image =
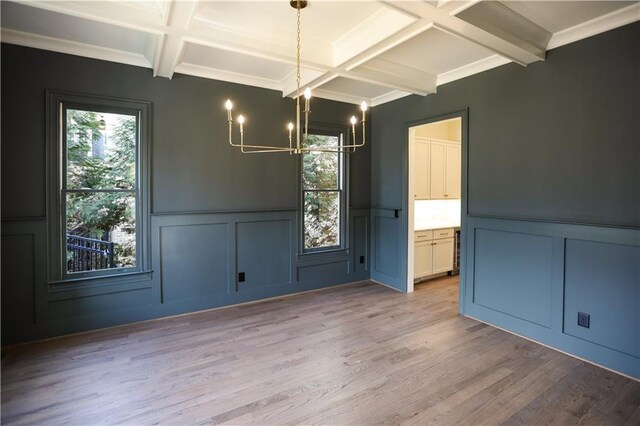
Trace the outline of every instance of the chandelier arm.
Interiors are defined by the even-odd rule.
[[[313,152],[338,153],[348,153],[355,152],[356,148],[364,146],[366,140],[365,135],[367,103],[363,101],[361,105],[362,113],[362,143],[357,143],[356,130],[355,126],[356,120],[355,115],[351,119],[352,143],[334,148],[309,148],[305,147],[308,137],[309,128],[310,102],[311,92],[308,87],[305,91],[305,101],[304,110],[301,111],[300,99],[301,95],[300,87],[301,83],[301,10],[307,6],[308,0],[290,0],[290,5],[296,9],[296,113],[295,136],[296,140],[294,146],[292,135],[293,123],[289,123],[289,144],[288,148],[282,146],[252,145],[244,144],[244,134],[243,127],[244,119],[242,115],[238,116],[240,127],[240,144],[233,143],[233,135],[232,102],[228,99],[225,105],[228,112],[229,142],[231,146],[240,148],[242,153],[258,153],[287,152],[291,155]],[[304,126],[301,126],[301,113],[304,113]]]
[[[264,146],[250,146],[244,145],[246,146],[241,147],[241,152],[249,154],[254,153],[262,153],[283,152],[287,152],[291,153],[293,151],[288,148]]]

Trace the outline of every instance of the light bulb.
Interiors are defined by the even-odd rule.
[[[351,124],[354,125],[356,124],[357,120],[355,116],[352,116],[350,120]]]
[[[366,102],[364,101],[363,101],[360,106],[362,111],[364,112],[365,111],[368,109],[368,106]]]
[[[288,125],[288,130],[291,131],[293,130],[294,126],[292,122],[291,121]]]
[[[307,100],[311,98],[311,90],[308,86],[304,91],[304,96]]]
[[[238,120],[239,123],[242,124],[244,123],[245,119],[243,115],[239,115],[237,120]]]
[[[230,99],[226,99],[228,100],[226,101],[225,106],[227,110],[231,110],[233,105],[232,106],[232,101],[231,103]]]

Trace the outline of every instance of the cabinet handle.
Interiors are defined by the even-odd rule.
[[[431,243],[431,245],[436,245],[436,243]]]

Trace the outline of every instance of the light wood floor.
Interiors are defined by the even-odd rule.
[[[274,424],[499,424],[640,424],[640,383],[631,380],[480,323],[457,315],[457,276],[419,284],[413,294],[407,295],[367,282],[252,304],[125,326],[5,349],[2,355],[2,424],[81,424],[114,423],[138,424],[247,423]]]

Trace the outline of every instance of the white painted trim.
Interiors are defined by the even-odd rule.
[[[407,153],[408,157],[407,186],[408,221],[407,234],[407,271],[406,275],[407,281],[407,293],[414,292],[414,268],[415,252],[414,254],[415,244],[414,240],[415,234],[415,219],[414,198],[410,195],[414,193],[415,157],[415,150],[416,130],[416,126],[408,128],[408,142]]]
[[[29,7],[33,7],[53,12],[112,25],[114,26],[127,28],[138,31],[159,34],[164,34],[167,29],[166,25],[163,25],[161,21],[155,22],[141,22],[135,19],[135,14],[124,15],[113,18],[102,16],[98,10],[89,11],[85,10],[78,10],[68,6],[65,2],[57,1],[27,0],[13,0],[18,3]]]
[[[331,71],[329,71],[324,74],[310,81],[307,81],[306,84],[301,84],[301,87],[310,87],[314,92],[319,90],[320,86],[339,77],[338,73]],[[287,86],[283,89],[283,97],[296,97],[296,91],[295,80],[294,83]]]
[[[512,62],[511,60],[496,54],[463,66],[458,68],[438,75],[437,80],[437,84],[438,86],[476,74]]]
[[[160,63],[161,56],[165,42],[166,42],[167,35],[166,34],[162,34],[158,41],[158,42],[156,46],[155,55],[153,63],[153,77],[158,77],[158,70]]]
[[[152,68],[152,64],[145,58],[144,54],[114,49],[93,45],[51,37],[2,28],[1,32],[2,42],[35,48],[79,56],[120,63],[147,68]]]
[[[357,95],[351,95],[318,88],[313,90],[313,96],[319,98],[352,104],[356,105],[360,105],[363,100],[367,102],[367,104],[371,105],[371,99],[355,96]]]
[[[373,58],[377,57],[391,49],[421,34],[431,28],[433,28],[433,22],[426,22],[422,20],[416,22],[401,30],[377,44],[356,55],[343,66],[344,70],[349,71],[357,67]]]
[[[174,72],[183,74],[229,82],[280,91],[280,86],[279,81],[265,78],[258,77],[230,71],[201,66],[199,65],[187,63],[181,63],[176,66]]]
[[[403,91],[397,90],[393,90],[386,94],[375,97],[371,99],[371,105],[372,107],[380,105],[389,102],[411,95],[412,94]]]
[[[301,67],[301,91],[306,87],[310,87],[314,91],[319,84],[317,83],[320,78],[324,76],[328,79],[320,84],[323,84],[337,77],[337,75],[328,73],[325,70],[321,71]],[[297,95],[296,69],[295,68],[283,78],[280,81],[280,89],[282,92],[283,97],[288,97],[295,98]],[[316,81],[315,86],[309,83]]]
[[[374,58],[361,66],[348,72],[341,73],[342,76],[364,81],[393,89],[412,93],[423,96],[436,91],[436,84],[437,76],[422,70],[406,66],[395,62],[380,58]]]
[[[453,0],[441,0],[437,6],[444,9],[448,12],[450,16],[454,16],[459,14],[473,6],[481,2],[483,0],[468,0],[464,2],[457,1],[452,3]]]
[[[413,86],[414,82],[402,77],[398,78],[395,82],[392,82],[392,75],[381,72],[365,67],[360,67],[359,69],[340,74],[341,77],[381,86],[392,89],[405,91],[417,95],[424,96],[435,91],[435,84],[431,90],[431,88],[427,89]]]
[[[366,19],[359,23],[332,43],[332,48],[333,66],[336,67],[341,65],[379,43],[384,43],[389,37],[413,24],[418,18],[406,15],[388,7],[384,6]]]
[[[547,48],[549,50],[605,32],[640,20],[640,3],[636,3],[629,6],[599,17],[553,34]]]

